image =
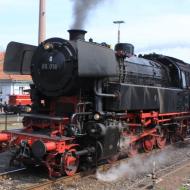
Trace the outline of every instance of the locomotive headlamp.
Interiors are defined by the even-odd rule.
[[[52,43],[47,42],[47,43],[44,44],[44,49],[47,50],[55,48],[54,47]]]
[[[94,120],[96,120],[96,121],[100,119],[101,117],[102,116],[98,113],[97,113],[95,114],[94,115]]]

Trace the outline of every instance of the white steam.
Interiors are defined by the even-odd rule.
[[[122,163],[118,166],[110,168],[108,171],[104,172],[99,172],[99,170],[96,174],[97,179],[103,181],[112,182],[124,177],[130,179],[139,175],[143,174],[147,172],[152,172],[154,167],[154,161],[155,163],[155,169],[157,169],[158,168],[160,164],[167,164],[168,160],[172,161],[169,159],[171,155],[171,153],[168,149],[167,151],[160,152],[146,158],[141,155],[139,155],[136,157],[129,159],[128,163]]]

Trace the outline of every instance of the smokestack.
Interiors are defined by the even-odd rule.
[[[39,9],[39,27],[38,42],[39,44],[44,41],[46,37],[45,38],[46,34],[46,25],[45,14],[46,0],[40,0]]]
[[[70,29],[72,30],[68,30],[69,34],[69,40],[83,40],[84,42],[85,38],[85,34],[87,33],[87,31],[78,29]]]

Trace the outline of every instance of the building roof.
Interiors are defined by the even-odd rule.
[[[1,62],[4,58],[5,53],[4,52],[0,52],[0,60]]]
[[[29,75],[17,75],[7,74],[3,72],[3,60],[0,60],[0,80],[4,80],[19,81],[28,82],[32,81],[31,76]]]

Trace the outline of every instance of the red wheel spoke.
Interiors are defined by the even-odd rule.
[[[132,157],[136,155],[138,152],[137,145],[135,143],[131,143],[133,144],[130,144],[128,151],[127,155],[128,153],[128,157]]]
[[[72,150],[67,151],[64,157],[64,170],[67,175],[70,176],[74,175],[77,171],[79,163],[79,159],[75,154],[76,150],[74,149],[70,149]]]
[[[152,137],[148,137],[144,139],[143,143],[143,147],[145,152],[149,152],[152,151],[154,144]]]
[[[157,138],[156,136],[156,143],[157,147],[161,149],[165,147],[166,143],[166,139],[167,138],[163,137],[158,136]]]

